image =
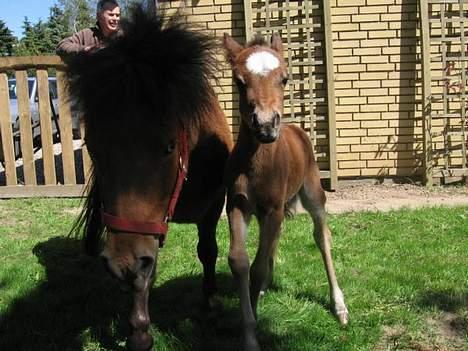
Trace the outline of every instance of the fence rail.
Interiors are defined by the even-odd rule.
[[[82,195],[90,164],[88,154],[82,139],[83,133],[77,113],[72,114],[63,61],[57,56],[33,56],[29,57],[0,57],[0,160],[3,167],[0,167],[0,198],[44,196],[73,197]]]

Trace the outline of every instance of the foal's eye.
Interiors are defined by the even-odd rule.
[[[173,141],[169,142],[169,143],[166,148],[166,154],[170,154],[175,150],[176,142],[174,139]]]
[[[283,81],[281,82],[283,86],[287,86],[286,85],[288,81],[288,79],[289,78],[285,77],[281,80]]]

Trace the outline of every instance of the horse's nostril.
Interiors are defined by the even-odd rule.
[[[139,268],[138,270],[146,276],[150,276],[151,275],[153,271],[154,261],[153,257],[149,256],[142,256],[138,258],[138,262]]]

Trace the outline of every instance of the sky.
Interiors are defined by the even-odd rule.
[[[16,37],[20,38],[22,35],[22,25],[25,17],[28,17],[30,22],[35,23],[40,19],[47,20],[49,13],[49,9],[53,4],[57,3],[57,0],[0,0],[0,19],[3,20]]]

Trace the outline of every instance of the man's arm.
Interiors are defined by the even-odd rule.
[[[87,51],[96,45],[97,39],[95,38],[91,29],[85,29],[78,32],[71,36],[60,41],[56,49],[56,53],[60,56],[64,56],[70,54],[77,53],[81,51]]]

